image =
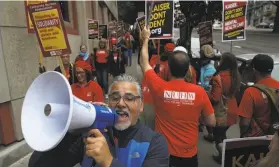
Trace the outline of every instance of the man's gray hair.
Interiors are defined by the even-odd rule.
[[[141,87],[139,83],[136,78],[130,75],[126,74],[122,74],[120,75],[115,77],[112,83],[109,87],[109,89],[108,93],[110,94],[111,90],[113,86],[114,85],[120,82],[128,82],[136,85],[137,90],[140,97],[142,98],[142,92]]]

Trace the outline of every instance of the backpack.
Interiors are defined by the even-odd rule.
[[[259,84],[255,84],[249,87],[251,87],[256,88],[262,92],[267,96],[271,112],[270,118],[271,122],[268,129],[266,130],[262,127],[260,121],[259,123],[257,119],[254,119],[256,123],[265,135],[269,135],[274,134],[273,125],[274,123],[278,123],[279,121],[279,88],[272,88],[265,86],[267,85]]]

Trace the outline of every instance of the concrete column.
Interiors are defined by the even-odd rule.
[[[108,9],[109,8],[105,7],[103,9],[103,16],[104,20],[103,18],[104,24],[108,24]]]
[[[78,11],[77,13],[79,33],[81,37],[81,43],[87,45],[89,48],[88,44],[89,46],[88,39],[88,20],[87,20],[88,18],[86,12],[86,1],[80,1],[76,2],[77,11]],[[80,46],[75,46],[78,47]],[[85,18],[87,19],[84,19]]]

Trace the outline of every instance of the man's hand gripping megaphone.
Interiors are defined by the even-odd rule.
[[[113,159],[113,157],[111,154],[109,147],[107,143],[106,137],[104,135],[105,132],[107,132],[107,129],[91,129],[85,137],[83,141],[84,141],[85,145],[85,153],[87,157],[84,157],[83,164],[82,166],[88,166],[92,165],[92,159],[90,158],[93,158],[96,163],[97,164],[101,166],[108,167],[109,167]],[[90,102],[91,104],[96,105],[108,107],[108,105],[102,102]]]

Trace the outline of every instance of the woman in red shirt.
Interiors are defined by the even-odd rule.
[[[109,66],[108,59],[109,53],[106,46],[107,43],[105,39],[103,39],[99,41],[99,49],[96,50],[94,55],[94,59],[96,70],[97,76],[97,80],[99,84],[104,90],[104,91],[106,98],[108,98],[107,94],[108,92],[108,76]]]
[[[218,125],[218,120],[216,126],[214,129],[214,134],[215,146],[216,144],[218,151],[219,149],[219,154],[218,156],[214,156],[214,160],[215,160],[220,163],[222,154],[221,153],[221,148],[219,148],[219,144],[221,144],[226,137],[226,132],[230,126],[237,123],[238,113],[238,107],[237,102],[235,96],[237,92],[238,92],[240,87],[241,79],[238,69],[237,62],[235,55],[232,54],[227,52],[228,53],[223,53],[220,62],[220,64],[215,75],[213,77],[211,81],[212,88],[210,92],[208,93],[210,100],[211,101],[213,105],[219,103],[222,97],[224,104],[227,108],[227,119],[226,117],[227,126],[223,126]]]
[[[87,102],[104,102],[104,99],[103,92],[100,86],[99,86],[97,82],[91,80],[92,74],[91,75],[92,68],[90,64],[85,61],[78,61],[75,63],[76,75],[78,82],[71,85],[72,91],[75,96]]]

